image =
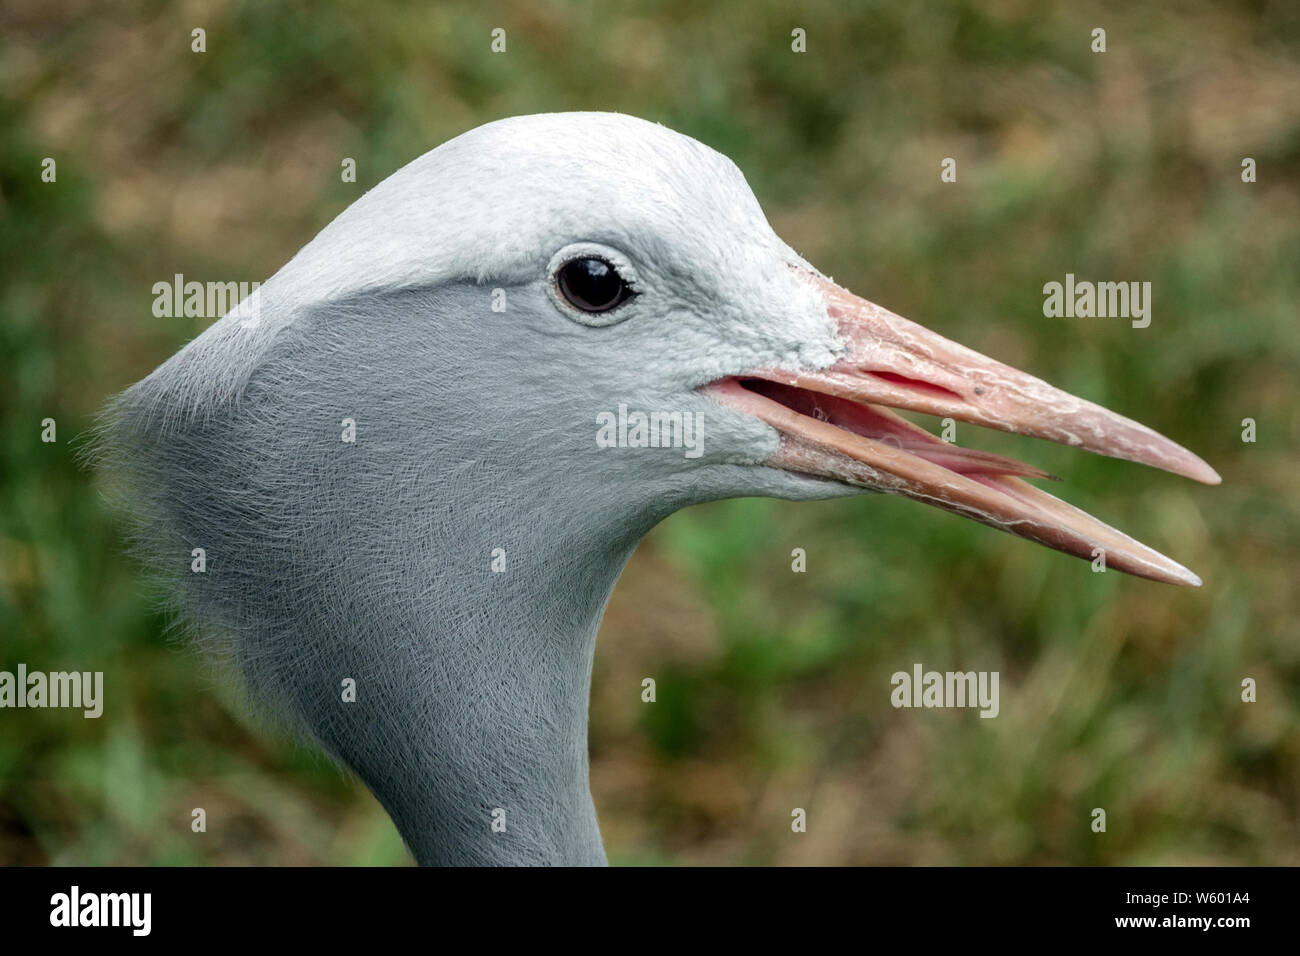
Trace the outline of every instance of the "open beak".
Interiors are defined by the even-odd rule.
[[[782,433],[782,445],[766,465],[913,498],[1088,560],[1104,554],[1105,566],[1162,582],[1199,587],[1201,579],[1181,565],[1023,480],[1054,477],[1016,460],[949,444],[891,411],[890,407],[940,416],[1078,447],[1104,455],[1144,463],[1209,484],[1219,484],[1220,476],[1197,456],[1150,429],[938,335],[813,274],[801,274],[819,289],[847,347],[847,353],[831,367],[816,371],[767,369],[713,383],[705,388],[719,402],[764,421]]]

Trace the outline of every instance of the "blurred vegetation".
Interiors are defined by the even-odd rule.
[[[201,320],[153,318],[151,284],[171,277],[264,280],[362,191],[426,149],[494,117],[540,111],[608,108],[660,121],[728,153],[745,172],[778,232],[829,275],[903,315],[1150,425],[1197,451],[1224,475],[1218,489],[1058,447],[981,433],[977,443],[1065,475],[1060,494],[1193,567],[1207,583],[1195,592],[1123,577],[906,501],[881,497],[810,504],[747,499],[688,510],[657,528],[632,561],[608,612],[597,654],[591,733],[593,788],[613,863],[1300,863],[1300,517],[1295,479],[1300,400],[1300,8],[1281,0],[1218,4],[875,3],[851,13],[842,2],[406,4],[8,0],[0,17],[0,462],[0,668],[105,670],[108,708],[100,721],[59,710],[0,711],[0,863],[403,863],[408,859],[390,823],[362,787],[307,750],[257,730],[222,681],[167,635],[71,441],[107,395],[141,377],[202,328]],[[1002,715],[891,709],[888,675],[920,661],[928,668],[1001,671]],[[1044,319],[1041,286],[1065,275],[1153,282],[1153,321]],[[790,808],[808,809],[808,833],[790,834]],[[639,681],[658,678],[658,704],[640,703]],[[207,808],[208,833],[190,833],[190,808]],[[489,31],[507,28],[508,53],[489,53]],[[359,183],[340,182],[341,158],[356,157]],[[957,158],[958,183],[940,183],[939,161]],[[1091,808],[1107,808],[1108,833],[1089,831]],[[808,573],[790,573],[791,548],[807,549]],[[57,419],[58,443],[38,440],[43,418]],[[1258,703],[1238,699],[1245,676],[1258,680]],[[1108,52],[1090,53],[1090,31],[1106,28]],[[192,28],[207,29],[207,53],[190,52]],[[39,179],[45,156],[58,160],[56,185]],[[1255,158],[1259,182],[1242,184],[1239,164]],[[807,30],[807,53],[790,52],[793,27]],[[1242,442],[1242,418],[1258,421],[1258,442]]]

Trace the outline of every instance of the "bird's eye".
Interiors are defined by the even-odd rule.
[[[603,258],[592,256],[582,256],[568,261],[561,266],[556,277],[559,291],[567,302],[575,308],[588,313],[601,313],[611,311],[635,294],[612,264]]]

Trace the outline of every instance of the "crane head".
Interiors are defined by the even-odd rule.
[[[538,333],[563,344],[547,365],[548,390],[569,399],[579,443],[592,444],[592,423],[607,423],[603,457],[570,448],[570,457],[618,488],[641,476],[646,493],[684,484],[700,499],[750,493],[808,499],[865,491],[902,495],[1073,555],[1092,559],[1104,552],[1107,567],[1182,586],[1201,583],[1190,570],[1029,483],[1054,476],[1017,460],[945,442],[897,412],[919,413],[1038,438],[1163,469],[1207,484],[1219,483],[1219,475],[1196,455],[1138,423],[969,349],[849,292],[820,273],[774,234],[739,170],[730,160],[687,137],[635,119],[607,114],[557,114],[521,118],[481,128],[452,143],[467,167],[499,169],[489,199],[480,197],[460,219],[491,222],[496,238],[476,259],[483,282],[528,290],[551,306],[515,324],[522,344]],[[694,454],[673,454],[676,443],[653,433],[656,420],[666,428],[696,427]]]
[[[121,461],[177,546],[214,526],[233,527],[222,488],[252,487],[258,508],[236,514],[243,534],[259,533],[270,520],[295,528],[324,509],[328,493],[358,512],[394,500],[377,521],[397,521],[403,534],[433,524],[448,488],[483,526],[536,525],[541,550],[542,510],[561,513],[561,531],[589,542],[618,533],[631,541],[672,510],[701,501],[754,494],[805,500],[880,491],[908,497],[1074,555],[1104,554],[1108,567],[1175,584],[1200,584],[1193,572],[1029,483],[1052,476],[1027,464],[941,440],[898,413],[918,413],[1031,436],[1217,483],[1220,477],[1198,457],[1148,428],[967,348],[847,291],[817,271],[774,233],[738,167],[719,152],[662,126],[617,113],[562,113],[509,118],[478,127],[425,154],[362,195],[261,288],[256,316],[231,312],[116,402],[112,409]],[[344,419],[360,421],[359,454],[349,456],[332,430]],[[312,488],[298,487],[303,473],[317,476]]]

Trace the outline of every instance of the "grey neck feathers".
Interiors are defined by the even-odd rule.
[[[555,353],[511,361],[491,343],[511,341],[486,323],[529,320],[529,308],[551,308],[518,290],[512,316],[489,314],[486,289],[465,287],[433,293],[407,292],[332,307],[285,326],[249,369],[213,368],[211,330],[118,400],[104,429],[101,453],[124,481],[147,551],[168,572],[182,612],[208,646],[235,658],[255,699],[287,716],[363,780],[387,809],[419,863],[603,863],[605,859],[588,785],[587,716],[592,659],[598,624],[617,576],[642,534],[693,494],[646,480],[632,502],[610,490],[625,485],[598,473],[612,457],[591,457],[596,410],[555,389],[542,370],[585,359],[560,340]],[[202,396],[194,383],[214,379],[234,384],[230,395]],[[190,572],[190,554],[201,546],[208,557],[204,574]],[[356,421],[356,442],[341,441],[343,419]],[[344,700],[347,680],[355,681],[355,701]]]
[[[425,577],[426,599],[393,615],[379,580],[367,581],[369,596],[347,611],[363,621],[322,621],[317,640],[328,630],[335,646],[309,672],[299,668],[291,685],[297,705],[320,742],[363,779],[383,804],[421,864],[603,864],[605,858],[588,784],[587,719],[592,659],[600,615],[627,554],[607,553],[592,561],[564,561],[564,546],[528,557],[529,542],[497,538],[505,553],[505,571],[490,571],[490,541],[465,527],[465,553],[402,571],[413,588]],[[339,682],[349,675],[358,681],[356,702],[340,703]],[[556,579],[557,573],[582,584],[577,590]],[[538,538],[562,528],[538,528]]]

